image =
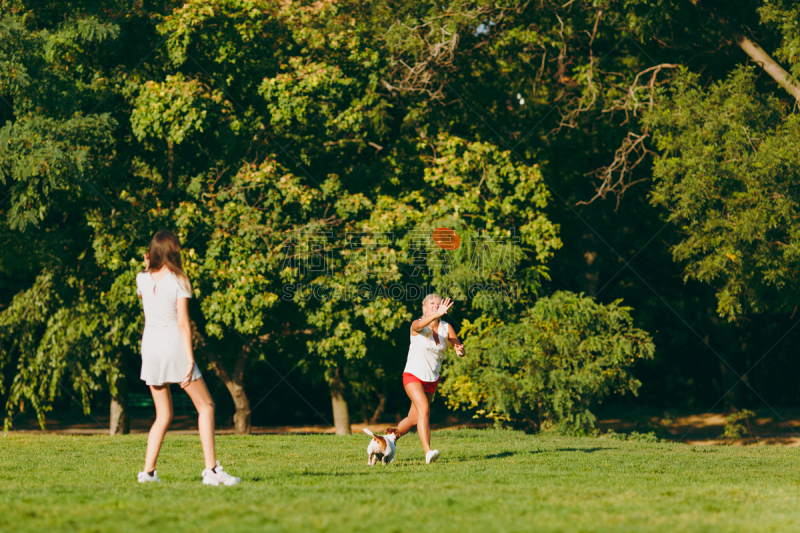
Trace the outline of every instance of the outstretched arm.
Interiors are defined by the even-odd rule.
[[[188,298],[177,298],[177,308],[178,328],[180,332],[182,342],[187,358],[187,367],[188,371],[186,375],[183,379],[180,384],[182,388],[188,386],[191,380],[195,362],[193,353],[191,328],[189,320],[188,309]]]
[[[461,342],[455,332],[452,325],[448,324],[448,342],[452,345],[456,352],[460,357],[464,357],[466,353],[465,347]]]

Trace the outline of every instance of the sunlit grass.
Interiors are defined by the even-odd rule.
[[[367,436],[218,436],[218,455],[226,469],[244,480],[236,487],[210,487],[201,485],[202,456],[198,437],[168,435],[158,467],[161,484],[138,485],[136,475],[142,467],[146,436],[94,437],[10,435],[0,439],[0,530],[5,531],[343,531],[369,530],[430,532],[499,531],[790,531],[800,529],[800,493],[797,482],[796,449],[781,447],[706,447],[675,444],[652,444],[592,438],[536,437],[514,432],[465,430],[434,432],[433,442],[443,455],[437,464],[425,466],[420,442],[414,433],[399,440],[398,459],[390,466],[366,467]]]

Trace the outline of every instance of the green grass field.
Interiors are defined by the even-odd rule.
[[[226,469],[244,480],[236,487],[208,487],[200,484],[201,450],[197,436],[167,436],[159,464],[160,484],[138,485],[135,475],[141,468],[147,436],[95,437],[9,435],[0,439],[0,531],[331,531],[414,531],[435,533],[474,531],[800,531],[800,490],[798,486],[797,449],[782,447],[741,447],[652,444],[604,439],[531,436],[516,432],[463,430],[433,432],[433,442],[443,455],[437,464],[425,465],[416,433],[400,439],[398,459],[390,466],[366,467],[367,436],[218,436],[218,455]]]

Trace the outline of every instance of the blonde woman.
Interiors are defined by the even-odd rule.
[[[224,472],[215,456],[215,406],[194,358],[188,312],[188,300],[191,296],[191,287],[182,267],[180,242],[172,232],[162,230],[155,234],[144,257],[146,270],[136,275],[137,292],[143,304],[145,323],[141,346],[142,363],[141,378],[150,388],[156,411],[156,419],[149,433],[144,470],[137,475],[140,483],[160,481],[156,472],[156,462],[167,430],[173,418],[173,407],[169,385],[176,382],[187,392],[198,412],[198,427],[206,467],[201,474],[203,485],[233,485],[241,480]]]
[[[423,317],[412,322],[410,333],[410,344],[406,366],[403,375],[404,387],[412,403],[408,416],[399,423],[398,428],[402,435],[408,433],[415,424],[426,455],[426,464],[434,463],[439,457],[439,450],[430,450],[430,405],[437,387],[440,376],[441,365],[448,345],[452,346],[460,357],[466,356],[465,348],[458,338],[452,326],[446,322],[440,320],[454,304],[448,297],[444,301],[437,294],[428,294],[422,303]]]

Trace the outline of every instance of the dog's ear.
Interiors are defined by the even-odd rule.
[[[389,434],[389,433],[394,434],[396,439],[401,437],[401,433],[400,433],[398,428],[387,428],[384,432],[384,433]]]

